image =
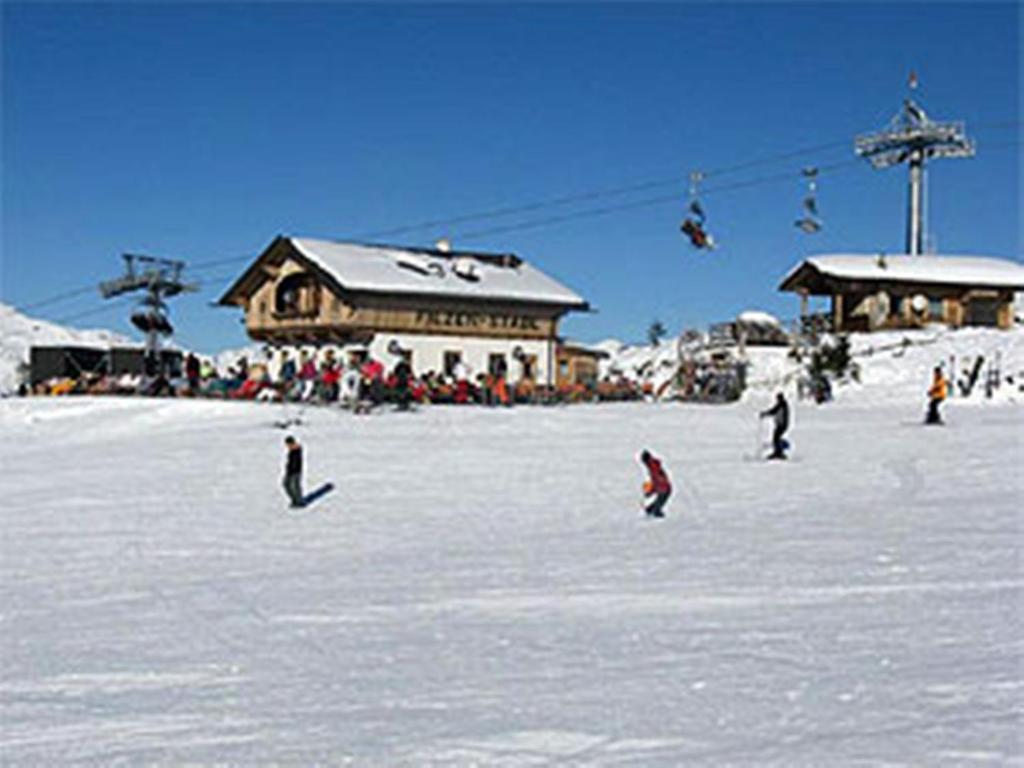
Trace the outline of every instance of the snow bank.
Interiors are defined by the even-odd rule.
[[[6,395],[16,390],[20,381],[18,371],[19,366],[29,361],[29,351],[32,346],[61,345],[73,345],[105,349],[115,345],[134,345],[134,341],[127,337],[111,331],[102,329],[80,330],[25,316],[10,306],[0,303],[0,395]]]
[[[967,399],[971,402],[1024,402],[1021,386],[1024,382],[1024,327],[1017,326],[1010,330],[979,328],[949,329],[935,325],[931,329],[849,334],[851,352],[861,380],[842,383],[834,389],[836,397],[871,402],[921,400],[930,382],[932,368],[941,364],[948,379],[964,380],[980,355],[983,359],[979,381]],[[674,376],[677,365],[677,340],[670,340],[658,346],[623,346],[607,340],[600,345],[612,355],[601,364],[601,375],[622,375],[635,382],[652,381],[657,387]],[[784,390],[794,394],[805,366],[793,357],[789,348],[748,346],[746,350],[748,391],[745,397],[759,397],[764,390]],[[1000,385],[991,398],[986,397],[984,380],[990,369],[999,374]],[[953,397],[962,397],[958,387]]]

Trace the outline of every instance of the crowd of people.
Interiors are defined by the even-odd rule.
[[[73,377],[56,377],[22,389],[22,394],[53,395],[92,394],[167,396],[343,405],[357,410],[390,403],[401,410],[416,404],[477,404],[499,406],[536,403],[640,400],[653,395],[652,386],[636,384],[622,377],[548,387],[523,376],[512,382],[505,371],[475,373],[461,360],[449,372],[428,371],[418,376],[403,356],[389,368],[380,360],[365,354],[340,360],[330,348],[319,359],[305,350],[296,355],[286,350],[279,353],[274,366],[262,361],[251,362],[243,355],[225,370],[218,370],[213,361],[188,353],[179,371],[114,376],[84,371]]]

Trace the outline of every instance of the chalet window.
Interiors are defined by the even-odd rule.
[[[489,355],[488,362],[488,373],[493,376],[498,377],[505,377],[508,369],[505,355],[496,353]]]
[[[444,374],[449,377],[453,376],[456,368],[461,360],[461,353],[457,351],[445,351],[443,354],[443,366]]]
[[[293,316],[305,314],[315,314],[316,308],[315,286],[309,275],[301,273],[297,273],[286,276],[276,286],[274,308],[276,314],[282,316]]]
[[[520,361],[522,378],[529,381],[534,381],[536,374],[536,365],[537,359],[536,355],[524,355]]]
[[[998,299],[992,298],[982,298],[973,298],[967,303],[966,311],[965,324],[971,326],[986,326],[993,327],[998,325],[998,317],[999,303]]]

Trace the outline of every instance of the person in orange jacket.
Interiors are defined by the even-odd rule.
[[[640,456],[641,462],[649,472],[649,479],[644,485],[645,495],[655,497],[645,506],[646,516],[664,518],[663,508],[672,492],[671,482],[659,459],[655,458],[648,450],[643,450]]]
[[[946,399],[948,392],[948,384],[942,373],[941,367],[936,366],[933,371],[933,379],[928,391],[929,403],[925,423],[931,425],[942,425],[943,421],[939,412],[939,406]]]

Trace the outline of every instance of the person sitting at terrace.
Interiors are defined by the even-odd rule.
[[[281,354],[281,363],[278,374],[278,378],[282,388],[286,390],[290,388],[297,375],[297,371],[295,362],[289,355],[288,351],[284,350]]]
[[[304,400],[308,400],[313,397],[318,376],[315,360],[310,356],[308,352],[303,351],[300,358],[301,362],[298,377],[301,384],[301,388],[299,394],[299,399]]]
[[[364,398],[368,398],[374,407],[383,401],[384,376],[385,372],[383,364],[374,358],[368,357],[361,370],[363,381],[365,387]]]
[[[328,350],[324,359],[321,365],[320,374],[320,398],[326,402],[333,402],[337,401],[339,392],[339,385],[341,377],[341,371],[334,358],[332,350]]]

